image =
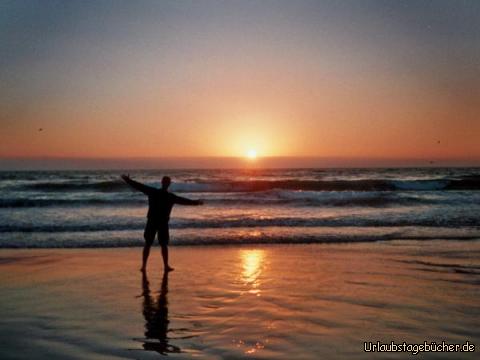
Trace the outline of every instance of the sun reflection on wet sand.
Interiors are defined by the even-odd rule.
[[[248,293],[255,294],[260,297],[260,288],[259,290],[260,283],[259,278],[263,268],[264,258],[265,257],[264,250],[241,250],[240,255],[242,262],[243,269],[242,274],[242,279],[247,286],[248,284],[249,288]]]

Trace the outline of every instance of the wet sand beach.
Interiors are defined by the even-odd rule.
[[[375,243],[287,245],[171,247],[171,258],[175,271],[163,277],[159,249],[154,248],[146,277],[140,271],[140,248],[104,249],[30,249],[0,251],[0,340],[0,359],[50,359],[123,358],[150,359],[165,355],[175,358],[233,359],[237,358],[288,359],[351,358],[407,358],[411,353],[373,353],[364,351],[364,342],[401,343],[419,344],[429,341],[463,344],[468,341],[478,349],[480,342],[480,304],[480,241],[403,241]],[[423,353],[421,358],[475,358],[475,353],[437,353]]]

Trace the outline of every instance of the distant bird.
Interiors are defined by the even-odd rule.
[[[440,144],[440,140],[439,141],[438,139],[437,144]]]
[[[39,132],[43,131],[43,128],[39,128],[38,130]]]

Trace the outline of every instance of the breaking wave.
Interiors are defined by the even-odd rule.
[[[316,218],[292,217],[265,217],[253,218],[248,216],[237,218],[220,217],[211,219],[200,219],[176,218],[171,222],[170,229],[212,229],[235,228],[254,228],[277,227],[300,228],[325,227],[405,227],[409,226],[428,227],[471,228],[478,228],[480,224],[480,218],[474,214],[470,216],[459,216],[446,218],[418,217],[392,218],[388,217],[382,218],[374,218],[353,216]],[[134,230],[139,231],[144,229],[146,219],[123,219],[94,222],[92,221],[61,224],[39,224],[35,225],[25,224],[9,225],[11,224],[0,225],[0,233],[12,233],[16,232],[31,233],[50,233],[73,232],[126,231]]]
[[[480,190],[480,177],[474,176],[457,179],[409,180],[384,180],[380,179],[366,180],[269,180],[234,181],[192,182],[176,183],[172,184],[171,190],[178,192],[255,192],[279,189],[281,190],[324,191],[423,191],[450,190]],[[40,182],[21,185],[23,190],[50,192],[82,191],[115,192],[129,191],[129,187],[120,180],[85,182],[74,181],[56,182]],[[155,182],[152,186],[159,186]]]
[[[269,190],[249,193],[208,193],[198,194],[208,205],[222,205],[235,206],[246,205],[259,206],[272,205],[311,206],[334,207],[386,207],[392,205],[413,205],[429,204],[439,201],[412,195],[404,192],[391,192],[337,191],[309,191]],[[21,208],[54,207],[101,206],[119,206],[123,205],[134,206],[141,206],[146,204],[146,198],[141,195],[130,197],[120,194],[113,197],[104,197],[100,195],[90,195],[79,198],[59,198],[51,197],[47,199],[43,198],[6,198],[0,199],[0,208]]]

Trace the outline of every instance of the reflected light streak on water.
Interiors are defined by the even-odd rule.
[[[255,295],[260,296],[260,284],[259,277],[261,273],[263,268],[264,258],[264,250],[241,250],[240,255],[242,262],[243,269],[242,274],[242,278],[245,283],[250,288],[248,292]]]

